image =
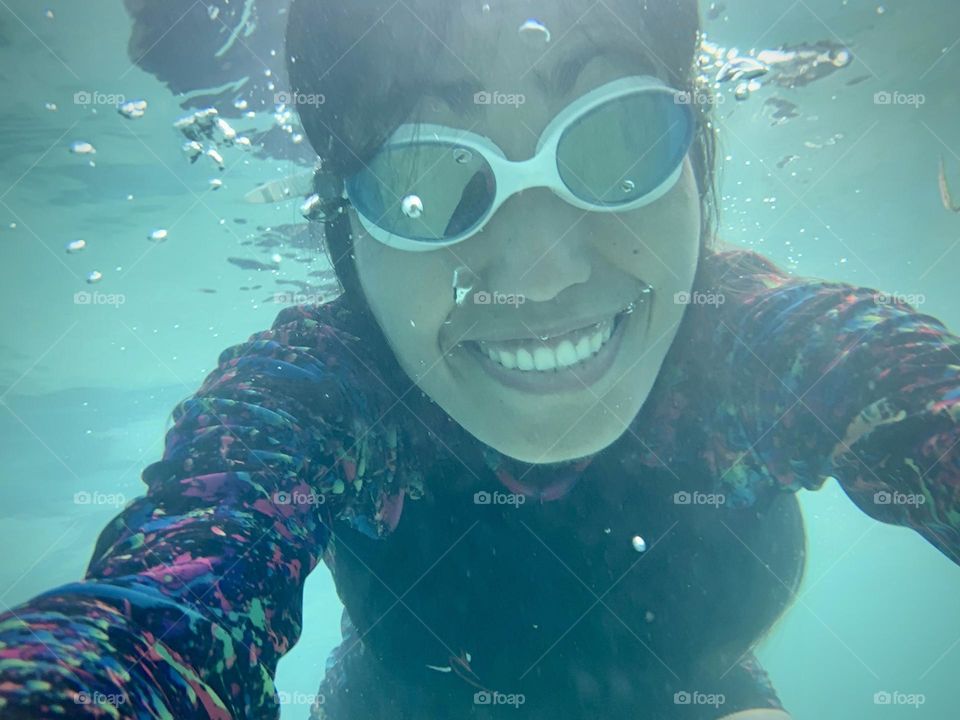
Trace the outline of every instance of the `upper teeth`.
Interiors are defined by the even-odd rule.
[[[570,366],[594,356],[612,335],[614,319],[612,318],[588,328],[564,335],[563,339],[549,338],[544,341],[535,340],[531,341],[519,340],[502,343],[479,342],[480,349],[491,359],[507,368],[528,371],[548,371]]]

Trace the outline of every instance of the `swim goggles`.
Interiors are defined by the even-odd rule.
[[[599,87],[577,99],[558,114],[543,131],[532,159],[516,162],[508,160],[502,150],[489,139],[465,130],[430,124],[400,126],[362,170],[342,181],[328,174],[315,176],[316,202],[347,200],[355,209],[366,233],[389,247],[410,251],[427,251],[453,245],[479,233],[504,202],[518,192],[543,186],[576,208],[599,212],[627,212],[655,202],[673,188],[681,175],[683,161],[693,142],[697,122],[687,95],[650,76],[627,76]]]

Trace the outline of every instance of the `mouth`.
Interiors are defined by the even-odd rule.
[[[531,393],[553,393],[591,386],[605,376],[613,365],[623,338],[628,328],[637,325],[644,329],[649,319],[652,299],[646,296],[613,316],[580,328],[554,336],[542,336],[538,339],[524,340],[518,339],[498,342],[480,341],[467,341],[463,344],[486,372],[505,385]]]

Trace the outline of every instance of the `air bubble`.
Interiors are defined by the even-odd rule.
[[[416,219],[422,216],[423,212],[423,204],[421,199],[415,195],[409,195],[404,197],[401,205],[403,214],[409,218]]]
[[[465,148],[456,148],[453,154],[455,161],[459,164],[467,164],[473,159],[473,155],[471,151]]]
[[[532,41],[540,43],[549,43],[551,39],[551,35],[549,29],[542,23],[538,20],[532,18],[527,20],[519,27],[518,31],[521,36]]]

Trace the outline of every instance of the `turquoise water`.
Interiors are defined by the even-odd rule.
[[[0,6],[0,245],[3,255],[0,440],[5,465],[0,490],[0,546],[8,549],[0,566],[0,600],[7,609],[44,590],[81,577],[98,532],[125,502],[142,493],[139,472],[160,455],[170,409],[199,386],[223,349],[270,325],[278,309],[275,292],[329,293],[329,271],[288,237],[302,220],[296,203],[253,207],[241,199],[254,185],[298,170],[293,161],[262,158],[255,150],[225,149],[223,173],[206,157],[191,165],[181,152],[183,138],[171,125],[185,113],[167,87],[131,63],[125,50],[131,23],[117,3],[95,0],[86,3],[8,1]],[[851,66],[801,88],[764,87],[741,104],[731,99],[718,107],[723,159],[721,229],[725,240],[764,252],[798,274],[831,278],[912,296],[922,310],[960,329],[956,275],[960,260],[960,216],[945,211],[937,189],[938,161],[944,155],[952,183],[960,192],[960,9],[950,0],[904,2],[731,0],[706,29],[712,43],[746,49],[825,41],[851,48]],[[820,493],[802,495],[809,542],[808,570],[798,601],[758,653],[788,710],[799,720],[862,718],[954,718],[960,701],[955,679],[960,669],[960,569],[908,530],[879,525],[860,513],[831,482]],[[339,639],[339,603],[326,570],[320,569],[306,582],[304,636],[280,666],[276,684],[286,696],[283,718],[305,718],[328,652]],[[147,99],[147,115],[134,121],[118,115],[108,95]],[[923,705],[877,706],[872,699],[878,691],[923,694]],[[234,122],[238,130],[253,134],[279,125],[271,113]],[[876,104],[876,92],[922,95],[921,105]],[[775,124],[770,99],[796,104],[797,117]],[[70,153],[76,141],[92,143],[96,155]],[[97,304],[76,301],[77,292],[100,293]],[[65,245],[83,239],[87,249],[68,255]],[[164,243],[147,240],[160,227],[169,233]],[[306,144],[294,145],[291,128],[289,151],[304,156]],[[228,258],[263,263],[258,271]],[[95,270],[104,278],[92,286],[85,278]],[[214,192],[208,182],[216,176],[224,185]]]

